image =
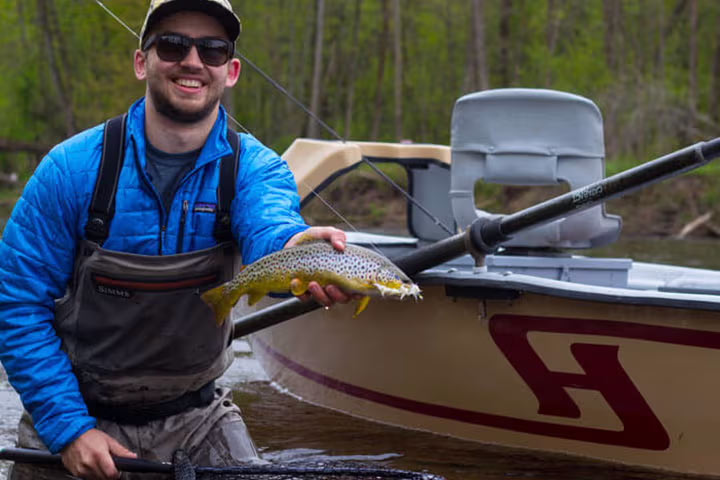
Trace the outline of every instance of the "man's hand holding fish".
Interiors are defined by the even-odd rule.
[[[327,308],[336,303],[347,303],[351,300],[361,298],[359,294],[349,295],[335,284],[328,285],[324,288],[315,281],[311,281],[308,286],[308,292],[297,297],[303,301],[307,301],[313,299]],[[325,240],[331,244],[335,249],[341,252],[345,251],[346,241],[346,237],[345,232],[333,227],[311,227],[305,231],[297,234],[290,238],[284,248],[290,248],[298,244],[301,239],[306,239],[309,237]]]

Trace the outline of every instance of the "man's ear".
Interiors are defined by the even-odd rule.
[[[237,82],[239,78],[242,68],[240,60],[236,58],[232,58],[228,64],[228,73],[226,81],[226,87],[233,87]]]
[[[146,69],[147,57],[145,53],[138,49],[135,51],[134,58],[134,69],[137,80],[145,80],[147,76]]]

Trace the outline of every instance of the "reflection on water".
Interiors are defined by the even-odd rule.
[[[251,354],[247,341],[235,341],[236,361],[219,383],[234,388],[236,400],[243,410],[249,428],[262,455],[269,460],[281,462],[339,462],[356,461],[364,464],[412,470],[426,470],[453,480],[485,480],[527,478],[547,480],[604,479],[643,479],[662,480],[687,477],[663,474],[581,459],[478,444],[374,423],[304,403],[272,386]],[[720,256],[715,254],[719,242],[711,240],[689,241],[629,239],[607,248],[592,251],[592,256],[630,257],[642,261],[720,268]],[[20,414],[19,402],[0,368],[0,446],[12,446],[15,427]],[[7,465],[0,461],[0,478],[4,478]]]
[[[684,477],[664,474],[577,458],[479,444],[452,438],[398,428],[367,421],[301,402],[290,396],[281,394],[266,382],[253,382],[236,388],[236,400],[244,411],[248,427],[266,459],[288,462],[327,462],[353,460],[376,466],[428,472],[443,476],[449,480],[489,480],[515,478],[530,478],[548,480],[599,480],[603,479],[616,480],[625,479],[670,480]]]
[[[21,409],[19,399],[10,385],[9,385],[5,371],[0,366],[0,446],[13,446],[16,426],[21,414]],[[8,466],[6,462],[0,462],[0,478],[5,478]]]

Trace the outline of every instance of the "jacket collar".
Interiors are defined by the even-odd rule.
[[[208,163],[213,162],[232,152],[232,148],[227,139],[227,115],[226,110],[220,104],[218,116],[196,162],[195,168],[200,167]],[[145,96],[134,103],[130,108],[128,114],[128,122],[127,127],[128,133],[128,137],[132,139],[137,149],[137,155],[143,168],[145,167],[145,151],[147,139],[145,133],[145,107],[146,103]]]

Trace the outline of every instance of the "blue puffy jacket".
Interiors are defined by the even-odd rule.
[[[88,414],[69,361],[54,330],[54,299],[62,297],[73,270],[77,245],[84,235],[90,201],[97,176],[102,149],[103,129],[101,125],[79,134],[53,148],[41,163],[28,183],[9,220],[0,243],[0,358],[26,409],[31,414],[40,437],[52,452],[57,452],[97,423]],[[165,211],[161,199],[145,172],[145,102],[142,98],[129,110],[125,158],[116,197],[116,211],[104,249],[149,255],[172,254],[208,248],[216,244],[213,235],[215,213],[186,208],[200,204],[216,204],[220,159],[232,151],[226,136],[226,112],[222,109],[194,168],[181,182],[169,212]],[[299,199],[292,173],[281,158],[250,135],[241,134],[241,154],[232,211],[232,229],[246,264],[281,248],[290,237],[308,227],[299,214]],[[180,222],[185,210],[185,217],[183,229]]]

